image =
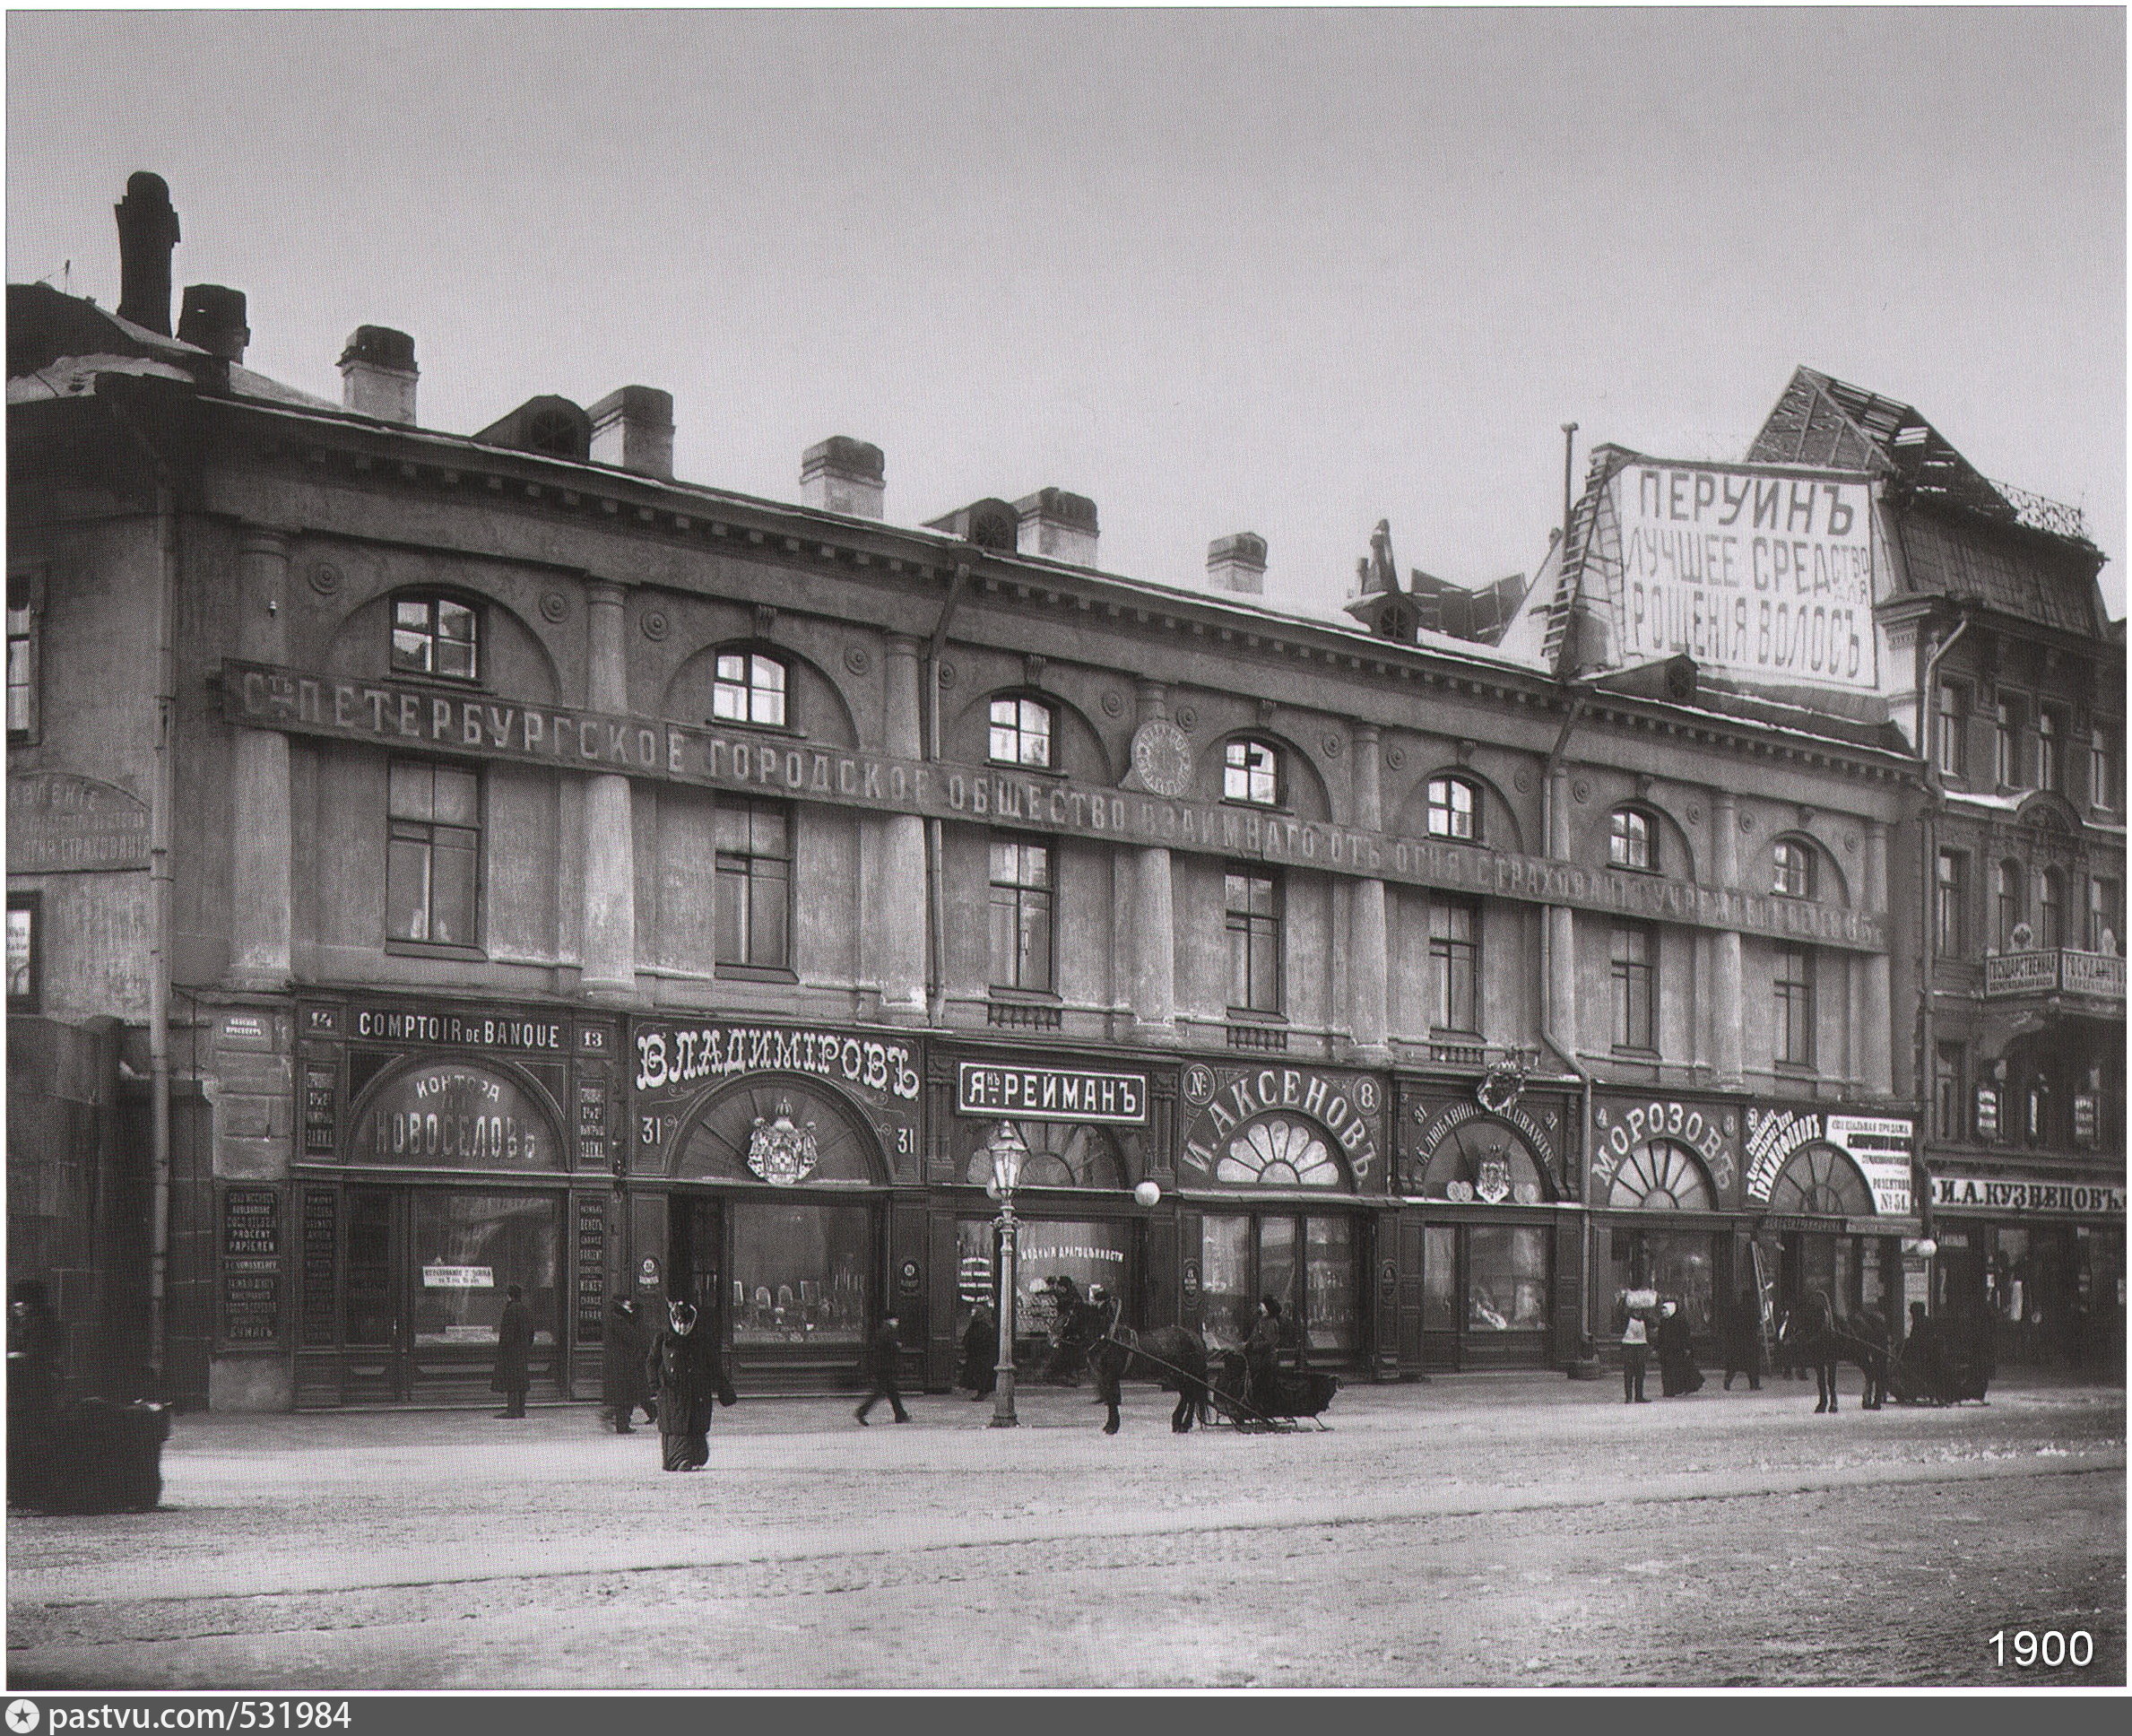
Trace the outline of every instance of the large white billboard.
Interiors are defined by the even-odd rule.
[[[1706,668],[1766,683],[1872,691],[1877,684],[1875,632],[1873,531],[1868,484],[1805,473],[1638,459],[1616,472],[1610,485],[1619,535],[1618,632],[1620,657],[1626,665],[1684,653]]]

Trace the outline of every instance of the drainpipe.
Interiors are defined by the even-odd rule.
[[[1579,1058],[1573,1044],[1565,1043],[1552,1024],[1545,985],[1552,981],[1554,963],[1547,908],[1541,912],[1540,976],[1542,986],[1540,1035],[1580,1082],[1581,1108],[1578,1143],[1586,1177],[1589,1174],[1588,1149],[1592,1124],[1593,1077]],[[1581,1245],[1578,1356],[1569,1369],[1571,1378],[1596,1378],[1599,1371],[1593,1344],[1590,1283],[1594,1255],[1594,1234],[1590,1199],[1583,1198],[1583,1178],[1580,1176],[1578,1206]],[[1556,742],[1543,768],[1543,840],[1552,851],[1557,824],[1567,820],[1556,813],[1556,774],[1589,698],[1589,685],[1571,680],[1564,682],[1571,704]]]
[[[1937,716],[1932,702],[1936,673],[1943,658],[1965,632],[1971,619],[1964,613],[1948,635],[1936,643],[1927,657],[1919,689],[1917,737],[1926,794],[1921,836],[1920,884],[1924,893],[1924,919],[1918,997],[1917,1050],[1913,1064],[1913,1086],[1922,1111],[1920,1134],[1937,1107],[1930,1094],[1934,1079],[1934,982],[1937,947],[1937,865],[1939,814],[1944,811],[1946,790],[1938,765],[1934,733]],[[1917,1193],[1921,1239],[1932,1239],[1933,1227],[1930,1172],[1922,1157],[1924,1141],[1921,1136],[1913,1146],[1913,1188]]]
[[[929,928],[928,945],[928,1023],[939,1027],[944,1017],[944,940],[946,915],[942,866],[943,830],[940,820],[932,816],[926,823]],[[938,763],[941,756],[940,662],[948,633],[970,569],[967,563],[958,563],[950,578],[948,591],[929,640],[922,667],[925,708],[923,750],[927,763]]]
[[[169,1015],[170,850],[173,795],[172,740],[176,699],[174,627],[178,562],[175,492],[170,468],[160,451],[121,404],[111,402],[116,424],[145,453],[155,477],[158,561],[155,691],[156,720],[151,819],[148,1026],[151,1084],[151,1147],[152,1176],[149,1352],[153,1396],[168,1397],[168,1301],[171,1216],[171,1151]]]

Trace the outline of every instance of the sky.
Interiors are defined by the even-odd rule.
[[[885,448],[888,518],[914,525],[984,497],[1065,487],[1098,503],[1104,569],[1170,586],[1201,584],[1209,541],[1249,529],[1270,542],[1269,604],[1337,616],[1376,520],[1389,518],[1398,561],[1466,586],[1537,567],[1560,515],[1564,421],[1577,422],[1577,473],[1593,440],[1672,458],[1738,458],[1798,363],[1913,404],[1984,473],[2084,508],[2112,612],[2125,612],[2126,44],[2118,9],[1923,9],[25,13],[7,15],[7,274],[117,302],[115,202],[134,169],[164,175],[184,228],[173,277],[247,292],[254,369],[337,402],[342,344],[366,322],[414,334],[423,425],[467,434],[540,393],[588,403],[627,383],[674,395],[679,478],[795,501],[802,452],[833,433]]]

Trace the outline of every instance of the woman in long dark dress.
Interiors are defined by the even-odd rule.
[[[975,1308],[962,1339],[962,1364],[958,1384],[970,1389],[973,1400],[980,1400],[992,1395],[996,1388],[997,1324],[993,1311],[988,1305],[981,1304]]]
[[[1654,1340],[1660,1369],[1662,1396],[1690,1395],[1701,1388],[1704,1380],[1694,1362],[1689,1324],[1677,1300],[1668,1299],[1662,1302]]]
[[[710,1456],[707,1437],[715,1402],[731,1405],[736,1399],[718,1350],[709,1334],[699,1330],[698,1311],[691,1304],[677,1299],[670,1303],[668,1324],[654,1344],[646,1363],[647,1379],[655,1391],[664,1471],[690,1471],[701,1469]]]

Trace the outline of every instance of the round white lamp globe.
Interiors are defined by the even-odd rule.
[[[1161,1197],[1161,1191],[1157,1184],[1150,1180],[1142,1182],[1134,1188],[1134,1198],[1142,1208],[1152,1208],[1157,1204]]]

